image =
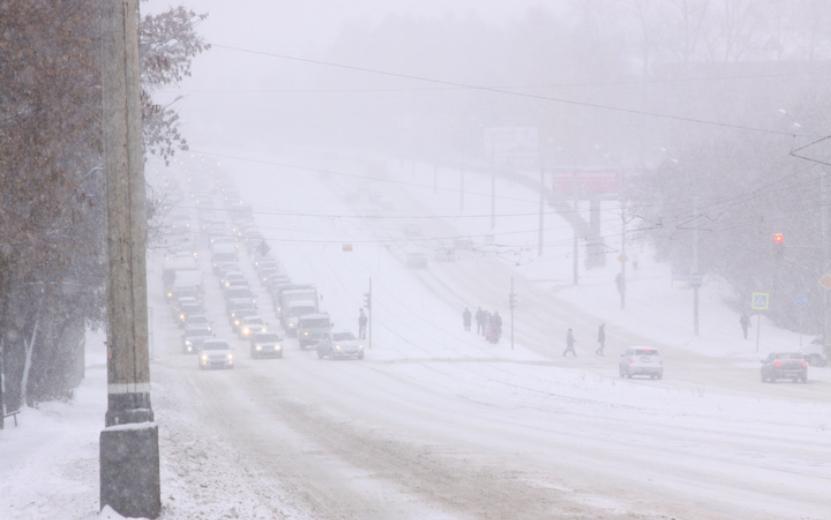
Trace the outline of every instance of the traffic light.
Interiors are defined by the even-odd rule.
[[[778,259],[783,258],[784,254],[784,249],[785,239],[784,234],[780,232],[777,232],[772,234],[772,243],[774,256]]]
[[[371,294],[372,293],[368,292],[364,294],[364,305],[367,309],[371,309],[372,299]]]
[[[510,294],[509,292],[509,304],[510,308],[515,308],[517,303],[516,297],[516,293],[515,292],[511,292]]]

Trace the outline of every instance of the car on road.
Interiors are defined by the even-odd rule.
[[[621,355],[619,362],[619,374],[621,378],[631,378],[637,375],[642,375],[647,376],[653,379],[662,379],[663,375],[663,364],[660,352],[656,348],[644,346],[636,346],[627,348]]]
[[[795,382],[800,381],[803,383],[807,383],[807,372],[808,364],[803,354],[796,352],[778,352],[771,353],[761,361],[761,382],[774,382],[780,379],[789,379]]]
[[[234,369],[234,358],[233,351],[228,342],[222,340],[214,339],[203,342],[199,351],[199,369],[223,368]]]
[[[828,361],[826,357],[822,354],[818,352],[811,352],[805,354],[805,359],[809,366],[820,367],[824,367],[828,365]]]
[[[240,336],[244,338],[248,338],[255,334],[264,333],[269,332],[269,326],[260,316],[256,315],[242,317],[240,324],[237,328],[237,331]]]
[[[295,302],[289,306],[287,310],[282,315],[284,318],[284,326],[288,336],[297,337],[297,330],[300,319],[304,316],[316,314],[318,309],[312,302]]]
[[[213,338],[214,336],[212,331],[209,327],[203,326],[195,326],[197,327],[186,328],[183,334],[182,341],[182,349],[184,353],[190,354],[194,354],[198,352],[204,342]]]
[[[184,327],[190,315],[202,315],[205,313],[204,308],[200,302],[191,298],[182,298],[178,303],[176,310],[176,316],[177,323],[180,327]]]
[[[314,346],[331,332],[332,324],[328,313],[314,313],[300,316],[297,322],[296,333],[299,345],[302,350],[310,346]]]
[[[274,357],[283,358],[282,337],[274,333],[257,333],[250,336],[250,353],[252,358]]]
[[[364,359],[364,346],[363,341],[358,339],[352,332],[335,332],[337,333],[327,334],[318,341],[316,348],[318,358],[342,359],[343,358]]]
[[[229,311],[230,324],[233,330],[237,332],[241,326],[244,318],[251,316],[255,316],[259,314],[257,309],[252,307],[244,307],[242,308],[235,308]]]
[[[203,326],[212,332],[213,327],[208,317],[204,314],[188,314],[186,318],[184,325],[185,329],[198,327]]]

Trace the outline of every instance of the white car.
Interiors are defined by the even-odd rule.
[[[273,333],[259,333],[251,336],[250,341],[250,353],[252,358],[273,357],[283,358],[282,338],[278,335]]]
[[[318,343],[316,348],[318,357],[322,359],[327,357],[331,359],[340,358],[345,358],[364,359],[364,342],[355,337],[351,332],[338,332],[336,333],[328,334],[322,339]]]
[[[636,375],[644,375],[654,379],[662,379],[663,375],[663,363],[658,349],[652,347],[642,346],[628,347],[625,352],[621,354],[619,364],[619,374],[621,378],[631,378]]]
[[[234,368],[234,354],[228,342],[220,340],[210,340],[202,342],[199,352],[199,369],[221,368],[225,368],[229,369]]]
[[[238,328],[239,335],[244,338],[249,338],[256,334],[260,334],[269,332],[269,326],[260,316],[254,315],[252,316],[243,317]]]

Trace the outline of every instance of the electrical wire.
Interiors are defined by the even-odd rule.
[[[410,80],[497,94],[595,109],[648,117],[750,132],[793,137],[811,135],[752,126],[678,115],[576,100],[553,96],[520,92],[500,88],[435,78],[407,73],[396,72],[373,68],[258,50],[222,44],[214,43],[213,47],[230,51],[320,66]]]

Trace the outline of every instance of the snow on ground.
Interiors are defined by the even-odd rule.
[[[662,271],[643,256],[633,279],[630,309],[616,318],[613,267],[585,274],[579,291],[569,287],[570,257],[557,241],[565,225],[549,215],[546,262],[532,261],[536,219],[528,214],[529,194],[505,185],[498,212],[519,215],[499,218],[491,253],[463,252],[455,262],[437,262],[423,237],[473,235],[482,243],[489,232],[489,180],[470,176],[466,204],[467,219],[456,219],[459,193],[395,184],[381,192],[374,183],[348,182],[316,173],[301,175],[289,168],[228,166],[246,199],[254,205],[259,226],[294,281],[316,283],[338,329],[356,329],[358,308],[372,276],[374,299],[374,345],[364,362],[324,362],[287,340],[285,360],[248,360],[245,342],[234,339],[225,321],[218,288],[203,255],[210,316],[237,348],[237,366],[233,371],[198,372],[193,358],[180,353],[179,336],[160,291],[159,259],[151,255],[149,280],[153,353],[153,400],[161,435],[164,518],[439,518],[788,519],[821,519],[830,506],[826,486],[831,477],[831,415],[824,383],[760,386],[753,366],[724,367],[685,353],[668,360],[689,365],[691,374],[675,373],[662,382],[618,380],[614,358],[560,359],[559,332],[566,323],[577,323],[580,334],[590,335],[598,320],[608,320],[618,349],[635,334],[676,348],[713,353],[730,335],[738,336],[738,326],[708,281],[701,344],[670,333],[681,329],[688,290],[670,287]],[[88,376],[72,403],[46,405],[24,413],[22,427],[0,433],[0,518],[97,517],[97,441],[105,410],[105,373],[100,335],[89,337]],[[495,346],[462,329],[460,311],[465,305],[506,311],[507,282],[513,272],[521,296],[516,349],[511,351],[505,338]],[[408,218],[398,222],[351,219],[370,212],[449,215],[420,221],[415,234]],[[431,253],[428,269],[406,268],[406,253],[411,247]],[[324,210],[339,217],[287,217],[278,213],[316,213]]]
[[[493,257],[511,266],[517,275],[556,290],[558,298],[606,322],[658,342],[702,354],[755,360],[767,352],[798,349],[813,338],[776,327],[763,316],[761,320],[760,349],[757,355],[755,341],[756,319],[754,315],[749,341],[743,339],[739,322],[739,314],[729,303],[737,298],[727,282],[714,277],[707,278],[700,292],[700,337],[693,334],[693,291],[686,282],[674,281],[669,266],[655,261],[652,248],[641,239],[629,238],[627,281],[628,287],[626,311],[620,309],[615,277],[620,270],[621,231],[619,203],[612,201],[603,202],[600,219],[607,252],[605,266],[589,270],[582,263],[585,247],[582,241],[579,250],[579,285],[573,285],[572,231],[570,225],[546,204],[544,228],[544,256],[537,256],[538,232],[538,194],[525,187],[497,177],[496,227],[490,227],[490,177],[485,173],[467,172],[465,179],[466,192],[464,208],[460,210],[458,170],[439,166],[435,192],[429,180],[433,174],[434,165],[416,165],[414,175],[410,166],[391,161],[385,161],[390,176],[405,182],[421,183],[424,187],[407,190],[409,196],[428,212],[435,215],[449,215],[443,224],[456,230],[456,235],[476,237],[481,247]],[[488,247],[486,238],[491,233],[496,245]],[[587,204],[581,203],[580,212],[586,214]],[[630,224],[628,230],[638,225]]]

